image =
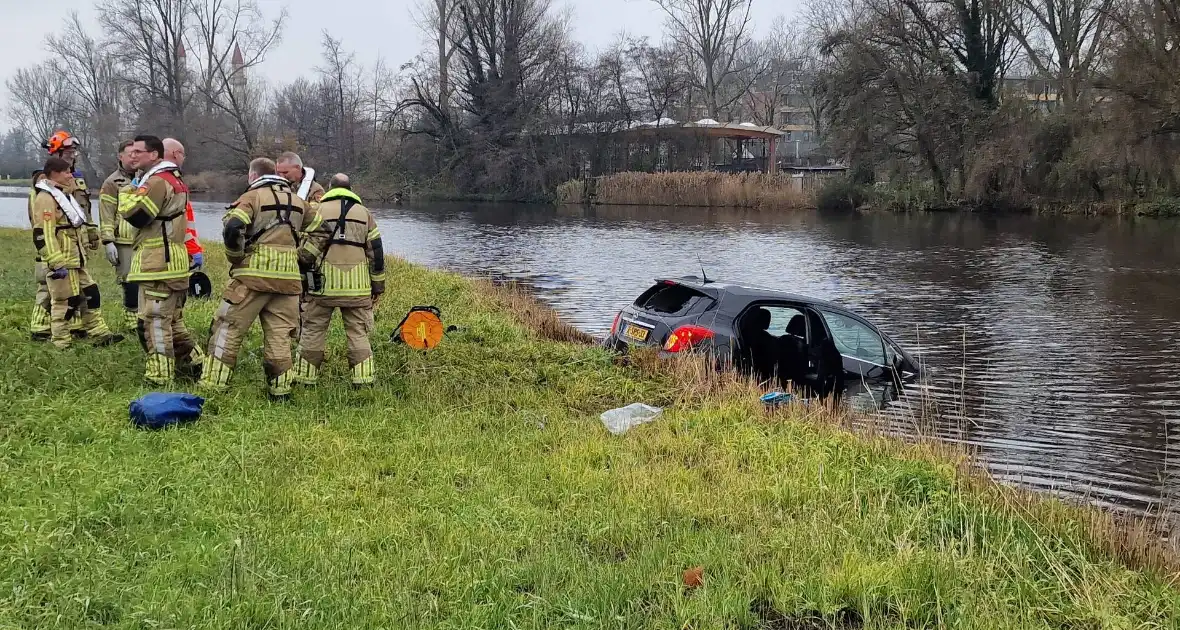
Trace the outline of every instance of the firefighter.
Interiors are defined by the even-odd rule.
[[[51,156],[59,157],[68,163],[71,169],[72,180],[67,187],[66,192],[74,197],[86,215],[85,246],[92,251],[98,250],[101,240],[98,227],[93,221],[92,209],[89,190],[84,175],[77,166],[77,157],[81,145],[77,138],[65,131],[57,131],[43,145]]]
[[[318,219],[291,187],[287,180],[277,175],[275,162],[259,157],[249,164],[249,188],[229,208],[223,220],[223,238],[230,267],[230,279],[212,322],[206,362],[200,385],[215,392],[226,390],[243,340],[256,318],[260,320],[263,333],[263,356],[269,396],[276,401],[290,399],[292,379],[291,343],[299,326],[299,303],[303,287],[298,251],[303,234],[317,227]]]
[[[300,198],[313,205],[319,203],[325,193],[323,187],[315,181],[315,170],[304,166],[300,156],[293,152],[284,152],[277,157],[276,164],[276,173],[290,182],[292,188]]]
[[[100,241],[97,227],[93,222],[89,192],[83,175],[76,167],[76,160],[80,143],[77,138],[63,130],[58,130],[41,145],[48,151],[49,156],[58,157],[66,161],[71,167],[72,180],[66,188],[66,193],[74,197],[86,216],[85,245],[87,249],[96,250]],[[39,261],[35,263],[35,276],[38,286],[30,322],[31,333],[34,340],[49,340],[50,300],[46,282],[44,265]],[[70,321],[71,334],[78,337],[86,336],[79,318]],[[29,209],[31,224],[38,220],[33,213],[32,202],[38,191],[34,188],[30,190]],[[34,186],[38,178],[35,172],[33,180]]]
[[[101,238],[105,248],[108,261],[115,267],[117,278],[123,293],[123,328],[130,331],[136,327],[138,307],[138,287],[127,279],[133,255],[133,247],[136,236],[136,229],[119,215],[119,198],[121,190],[129,186],[135,176],[136,168],[132,150],[134,142],[129,139],[120,143],[118,149],[118,167],[107,178],[100,189],[99,209],[101,229]]]
[[[199,242],[198,235],[195,225],[195,217],[190,199],[186,206],[186,226],[185,245],[190,257],[191,266],[196,269],[203,268],[203,249]],[[178,140],[171,138],[166,138],[162,141],[165,148],[165,160],[172,162],[182,170],[187,154],[184,147]]]
[[[204,356],[193,340],[184,323],[183,312],[188,292],[190,271],[189,256],[184,244],[187,224],[186,211],[189,193],[176,165],[163,159],[165,149],[159,137],[141,134],[135,138],[131,151],[141,172],[135,189],[126,189],[120,197],[120,216],[138,230],[134,245],[134,252],[127,278],[139,286],[137,332],[146,355],[144,379],[150,386],[169,386],[177,373],[193,376],[199,375]]]
[[[327,334],[334,310],[339,309],[346,333],[352,385],[357,386],[373,385],[375,378],[375,367],[369,336],[373,327],[375,302],[384,291],[385,265],[383,245],[373,216],[350,187],[349,177],[338,173],[332,178],[328,192],[324,195],[317,210],[320,221],[301,247],[300,254],[304,267],[311,269],[313,279],[304,306],[295,379],[297,383],[313,386],[317,383],[319,370],[324,358]]]
[[[71,164],[60,157],[50,157],[45,164],[42,177],[36,184],[36,195],[33,201],[33,215],[38,220],[32,235],[40,257],[47,269],[47,286],[51,301],[51,335],[54,346],[60,349],[69,348],[72,336],[67,323],[76,318],[82,322],[82,328],[96,345],[107,345],[121,341],[124,337],[112,333],[101,318],[99,290],[86,269],[85,243],[89,242],[90,232],[85,211],[72,193],[75,177]]]

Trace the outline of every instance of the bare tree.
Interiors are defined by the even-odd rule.
[[[46,46],[54,53],[53,71],[65,76],[73,88],[73,98],[65,100],[65,105],[73,108],[69,116],[78,126],[72,131],[81,138],[84,146],[91,147],[84,155],[92,170],[108,170],[114,167],[114,146],[122,129],[120,83],[111,54],[97,41],[86,32],[76,12],[72,12],[61,35],[49,35]]]
[[[415,22],[434,48],[434,57],[436,72],[435,80],[437,87],[435,102],[442,107],[449,107],[453,87],[450,77],[452,58],[456,50],[454,39],[460,0],[419,0],[414,12]]]
[[[887,27],[874,34],[885,45],[904,47],[941,68],[945,74],[959,77],[971,85],[975,98],[992,108],[999,102],[1000,83],[1013,52],[1010,46],[1009,7],[1012,0],[899,0],[901,9],[893,0],[869,0],[866,4]]]
[[[1180,0],[1132,0],[1111,15],[1117,25],[1117,44],[1110,67],[1098,84],[1120,96],[1125,107],[1126,123],[1133,123],[1137,138],[1155,137],[1180,133],[1180,85],[1177,81],[1176,68],[1180,66]]]
[[[191,97],[185,86],[187,78],[184,64],[186,20],[189,13],[188,0],[101,0],[96,6],[100,24],[109,38],[122,81],[128,84],[138,96],[139,114],[153,117],[160,115],[165,119],[158,122],[166,133],[180,133],[183,129],[184,113]]]
[[[1110,15],[1115,0],[1015,0],[1008,10],[1012,33],[1024,50],[1030,63],[1042,75],[1055,78],[1058,84],[1057,97],[1067,109],[1073,107],[1096,66],[1100,61],[1109,41]]]
[[[357,135],[361,128],[361,115],[363,96],[361,69],[355,61],[355,54],[343,48],[342,40],[334,38],[325,30],[322,34],[322,51],[323,65],[317,68],[320,79],[320,88],[329,104],[331,137],[330,144],[333,148],[334,162],[344,168],[352,168],[358,164]]]
[[[674,43],[653,47],[644,39],[635,41],[628,48],[627,53],[638,74],[636,85],[637,99],[642,102],[646,111],[656,120],[673,117],[673,110],[691,88],[692,80],[683,56],[678,53]]]
[[[684,50],[688,51],[694,61],[696,88],[702,92],[709,117],[720,119],[728,108],[741,99],[748,89],[750,78],[740,79],[749,64],[743,62],[743,52],[749,41],[747,32],[751,23],[751,0],[654,0],[668,16],[670,36]]]
[[[75,94],[68,76],[57,71],[54,64],[48,61],[28,68],[20,69],[5,83],[10,96],[10,115],[18,127],[29,137],[42,142],[58,129],[76,127],[70,113],[76,111]]]
[[[805,54],[801,34],[781,16],[776,19],[766,37],[750,46],[750,65],[756,75],[743,100],[748,112],[755,122],[764,126],[771,126],[777,123],[777,112],[785,99],[802,99],[806,97],[808,85],[804,73]]]
[[[597,104],[602,108],[612,112],[617,123],[628,124],[635,120],[636,113],[631,102],[631,85],[635,81],[626,51],[626,42],[621,40],[614,44],[600,55],[593,69],[582,70],[572,65],[562,71],[562,75],[593,73],[594,77],[591,81],[596,84],[601,83],[605,92],[602,96],[608,100]]]
[[[218,126],[206,130],[204,139],[224,147],[244,158],[255,153],[260,122],[259,113],[265,90],[258,80],[249,76],[280,38],[282,24],[287,14],[285,8],[273,20],[267,21],[256,3],[251,0],[189,0],[191,33],[186,39],[198,68],[194,82],[201,96],[206,116],[221,114],[227,118],[233,129],[232,134],[209,133]]]
[[[393,118],[392,113],[396,108],[395,88],[397,83],[396,76],[386,64],[382,58],[378,58],[369,72],[369,81],[365,88],[364,116],[367,118],[369,134],[365,141],[367,149],[365,153],[366,165],[370,170],[382,168],[382,163],[391,159],[392,150],[388,148],[389,132],[393,127]]]

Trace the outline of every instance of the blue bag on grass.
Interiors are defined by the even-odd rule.
[[[194,421],[200,417],[205,399],[196,395],[184,393],[170,393],[152,392],[130,403],[130,418],[137,427],[148,429],[160,429],[179,424]]]

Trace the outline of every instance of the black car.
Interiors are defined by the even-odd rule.
[[[617,315],[605,345],[620,352],[639,347],[659,348],[666,353],[693,351],[713,353],[719,363],[756,376],[759,380],[791,385],[816,395],[838,394],[854,384],[889,384],[899,386],[921,377],[918,362],[887,335],[860,316],[836,304],[779,291],[734,283],[687,277],[676,279],[660,279]]]

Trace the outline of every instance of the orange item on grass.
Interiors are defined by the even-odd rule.
[[[412,348],[419,350],[427,350],[435,347],[441,343],[445,330],[441,320],[441,313],[436,307],[428,306],[417,306],[412,308],[402,321],[394,335],[395,339],[402,341]]]

